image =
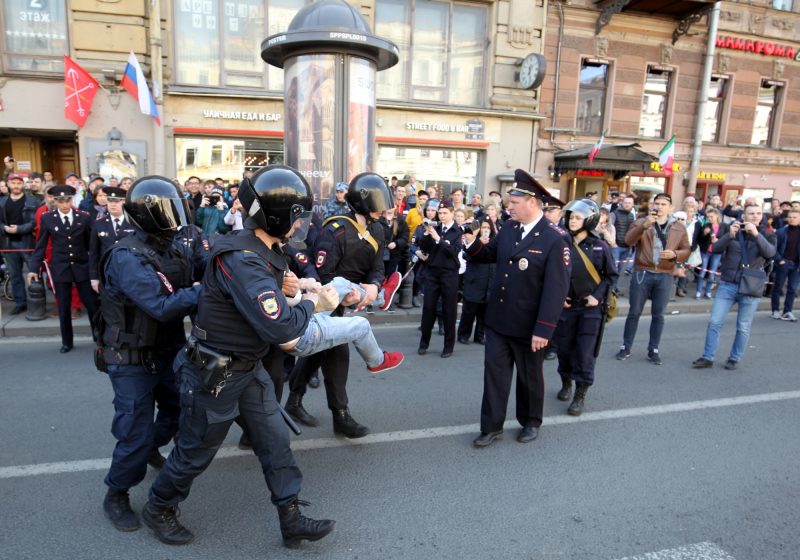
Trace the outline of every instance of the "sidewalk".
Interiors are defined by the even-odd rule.
[[[48,303],[47,318],[41,321],[27,321],[24,313],[13,317],[9,313],[14,307],[12,303],[4,300],[0,303],[0,337],[29,336],[56,336],[60,335],[58,318],[54,318],[50,316],[54,309],[51,297]],[[367,315],[361,312],[374,325],[383,325],[411,323],[419,323],[421,316],[421,308],[398,309],[393,313],[377,311],[371,315]],[[685,298],[675,298],[668,306],[667,310],[668,314],[708,314],[711,308],[712,300],[695,300],[689,296]],[[91,334],[88,319],[85,314],[81,317],[73,320],[73,329],[76,336]],[[623,321],[628,311],[628,300],[621,296],[618,301],[619,311],[615,321]],[[759,311],[770,311],[770,305],[769,298],[763,298],[759,306]],[[645,306],[644,317],[649,314],[649,301]],[[190,325],[187,318],[187,330]]]

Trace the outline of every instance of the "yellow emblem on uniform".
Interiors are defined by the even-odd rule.
[[[274,319],[278,317],[280,310],[280,306],[276,292],[270,290],[259,295],[257,300],[263,314],[270,319]]]
[[[264,310],[267,314],[273,314],[277,312],[278,306],[277,299],[273,297],[265,300],[261,303]]]
[[[519,268],[521,271],[525,271],[528,267],[528,260],[525,258],[523,258],[519,260],[518,264]]]

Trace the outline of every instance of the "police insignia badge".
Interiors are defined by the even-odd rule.
[[[280,306],[275,291],[268,291],[259,295],[257,299],[262,313],[267,317],[271,319],[276,319],[280,311]]]
[[[569,266],[570,262],[570,248],[568,247],[564,247],[563,252],[563,259],[565,266]]]
[[[319,269],[320,268],[325,264],[326,259],[327,255],[326,251],[318,251],[316,256],[316,260],[315,267]]]
[[[525,271],[528,267],[528,260],[525,258],[523,258],[519,260],[518,265],[520,271]]]
[[[306,254],[302,253],[297,253],[296,255],[296,259],[299,263],[304,264],[308,263],[308,258]]]
[[[174,289],[172,285],[168,279],[164,274],[160,272],[156,272],[157,275],[169,292],[169,293],[173,293]]]

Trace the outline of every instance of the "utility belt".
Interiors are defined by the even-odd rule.
[[[252,371],[259,362],[251,360],[242,360],[230,355],[218,352],[201,342],[205,337],[205,331],[198,327],[194,326],[183,351],[188,360],[197,367],[200,382],[203,389],[209,391],[214,397],[218,396],[224,387],[227,380],[235,373]]]
[[[94,358],[94,362],[97,370],[108,374],[108,365],[140,365],[149,373],[156,374],[158,370],[154,358],[154,351],[147,349],[132,350],[130,349],[116,349],[112,347],[104,346],[100,346],[95,349]]]

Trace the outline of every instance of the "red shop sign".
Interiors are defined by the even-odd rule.
[[[597,170],[576,170],[576,176],[605,177],[605,172]]]
[[[800,62],[800,51],[791,46],[782,45],[770,42],[760,41],[754,41],[750,39],[739,38],[730,36],[718,36],[716,40],[716,46],[719,48],[725,48],[747,52],[751,52],[768,56],[773,56],[789,58]]]

